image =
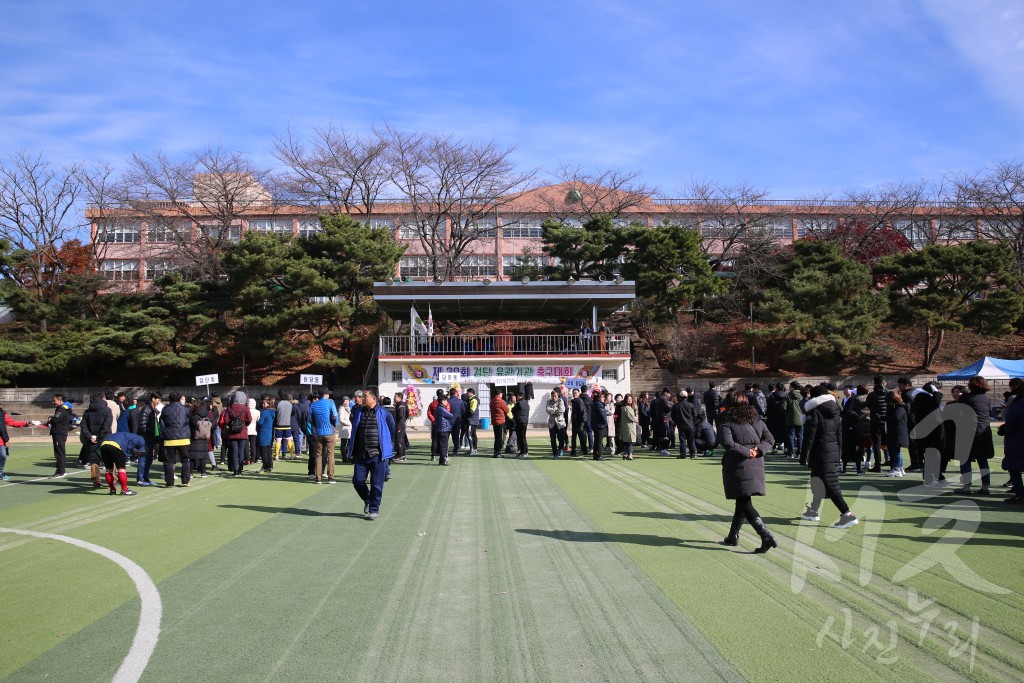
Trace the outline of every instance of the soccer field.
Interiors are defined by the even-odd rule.
[[[1003,495],[967,498],[918,487],[919,479],[844,476],[844,493],[862,524],[841,532],[828,527],[839,515],[826,500],[820,525],[797,520],[809,495],[805,471],[791,461],[769,457],[768,496],[754,501],[781,546],[763,556],[751,552],[760,542],[746,525],[739,549],[720,546],[732,516],[731,502],[723,499],[718,459],[676,460],[641,454],[636,461],[540,458],[546,438],[536,433],[535,455],[528,460],[457,457],[448,468],[429,463],[426,443],[415,440],[408,462],[394,464],[378,520],[369,522],[340,462],[337,486],[308,483],[305,462],[278,462],[274,474],[196,479],[189,488],[146,487],[130,498],[92,491],[87,472],[73,469],[67,479],[54,480],[50,444],[14,444],[0,496],[0,679],[15,681],[107,681],[120,671],[126,681],[712,681],[1024,680],[1024,564],[1021,560],[1023,509],[1002,503]],[[993,475],[994,495],[1007,479],[1002,472]]]

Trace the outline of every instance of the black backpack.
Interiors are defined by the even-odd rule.
[[[232,413],[227,424],[229,434],[240,434],[247,429],[241,417],[233,413]]]

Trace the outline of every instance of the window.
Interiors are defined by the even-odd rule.
[[[258,220],[248,220],[248,230],[257,232],[263,234],[283,234],[287,235],[292,234],[292,219],[258,219]]]
[[[146,265],[146,271],[145,280],[155,280],[169,273],[180,269],[180,263],[172,260],[147,260]]]
[[[353,219],[361,225],[370,227],[372,229],[380,229],[390,231],[394,230],[394,222],[392,218],[386,217],[356,218],[354,215]]]
[[[502,231],[504,238],[538,238],[542,236],[541,220],[537,218],[521,218],[517,220],[506,222],[503,221]]]
[[[797,219],[797,238],[803,238],[809,235],[822,236],[835,232],[839,226],[839,220],[835,218],[809,217],[802,217]]]
[[[137,243],[141,241],[141,226],[137,223],[108,223],[100,226],[98,232],[98,237],[100,242],[113,243]]]
[[[470,278],[481,277],[497,277],[496,260],[492,257],[470,255],[463,258],[462,262],[455,268],[455,275],[458,277]]]
[[[177,241],[182,237],[186,237],[190,234],[191,228],[191,221],[183,221],[177,227],[165,224],[149,224],[147,231],[147,241],[150,243],[173,243]]]
[[[618,216],[611,221],[616,228],[623,229],[640,226],[640,227],[647,227],[647,222],[644,218],[635,216],[631,217],[627,216]]]
[[[787,239],[792,238],[792,221],[788,219],[774,218],[756,222],[756,223],[750,226],[750,233],[757,234],[782,239]]]
[[[937,235],[946,240],[963,241],[973,240],[977,238],[977,223],[976,219],[970,218],[943,218],[938,220],[937,231]]]
[[[426,256],[404,256],[400,258],[399,267],[399,273],[400,277],[419,277],[421,278],[434,276],[430,258]]]
[[[391,382],[402,383],[403,379],[403,374],[402,370],[392,370],[391,377]]]
[[[205,224],[200,226],[202,235],[206,237],[211,242],[217,244],[225,241],[234,242],[239,242],[241,235],[241,228],[238,224],[230,226],[225,233],[224,229],[219,224]]]
[[[418,223],[414,221],[409,221],[400,226],[399,235],[400,239],[418,239],[422,236],[428,239],[435,234],[435,228],[429,221],[422,221]],[[446,226],[443,220],[436,225],[436,235],[437,239],[445,239],[446,235]]]
[[[618,374],[618,369],[612,369],[602,368],[602,375],[601,379],[607,381],[616,381],[619,379]]]
[[[453,233],[462,233],[471,237],[482,238],[491,238],[495,237],[497,233],[496,224],[496,218],[480,218],[472,219],[468,218],[456,219],[452,218]]]
[[[930,221],[923,220],[898,219],[893,221],[893,229],[905,236],[914,248],[921,248],[929,241],[930,235]]]
[[[322,225],[318,219],[300,219],[298,225],[298,235],[303,238],[309,238],[314,236],[323,232]]]
[[[502,257],[502,267],[504,276],[514,276],[524,270],[538,272],[543,266],[543,256],[528,254],[522,255],[506,255]]]
[[[702,236],[707,237],[719,237],[717,238],[731,237],[743,233],[744,225],[743,220],[737,219],[702,218],[700,222]]]
[[[139,260],[122,260],[110,259],[102,261],[100,269],[101,273],[106,279],[114,281],[130,281],[139,279]]]

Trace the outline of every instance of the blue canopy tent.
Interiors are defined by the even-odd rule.
[[[1024,377],[1024,360],[1015,360],[994,358],[985,356],[969,366],[940,375],[936,378],[943,381],[965,381],[975,376],[980,376],[989,380],[1006,380],[1016,377]]]

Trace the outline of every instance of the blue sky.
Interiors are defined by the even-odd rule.
[[[300,135],[331,123],[358,131],[386,120],[399,127],[517,146],[516,158],[524,167],[640,170],[644,180],[670,196],[682,196],[691,178],[756,185],[778,198],[801,197],[916,179],[939,180],[944,173],[975,172],[996,161],[1024,159],[1024,4],[1005,0],[860,0],[854,3],[735,0],[486,2],[452,1],[370,2],[197,2],[0,0],[0,157],[24,148],[57,161],[122,161],[129,153],[162,150],[173,156],[212,144],[246,152],[258,163],[272,166],[271,139],[289,126]]]

